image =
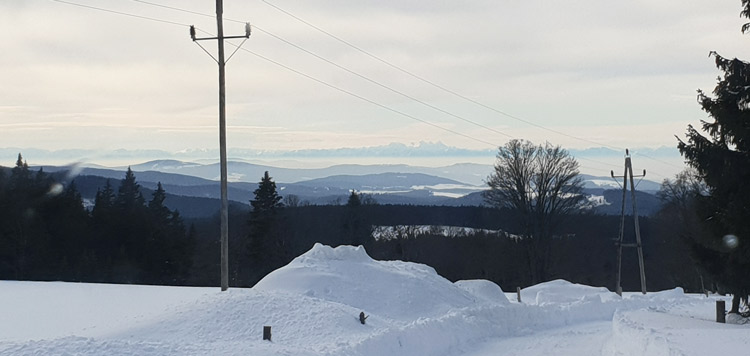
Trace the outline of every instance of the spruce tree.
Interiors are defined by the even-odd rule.
[[[94,206],[91,214],[95,221],[95,223],[100,222],[105,223],[106,217],[111,214],[114,203],[115,196],[109,179],[107,179],[105,185],[104,189],[97,189],[95,197]]]
[[[259,278],[272,270],[278,263],[283,255],[281,250],[283,247],[279,237],[273,235],[273,227],[277,214],[277,210],[283,206],[282,197],[278,195],[276,188],[276,184],[269,175],[268,171],[266,171],[254,193],[254,198],[250,202],[252,208],[248,222],[250,229],[248,243],[249,254],[254,271],[253,279]]]
[[[679,140],[678,148],[690,166],[696,169],[699,177],[708,186],[708,196],[698,197],[697,210],[701,219],[712,234],[693,245],[694,255],[702,266],[734,296],[730,312],[739,313],[741,301],[747,303],[750,292],[750,203],[750,187],[747,183],[750,179],[750,96],[750,63],[735,58],[730,60],[712,51],[717,68],[723,73],[711,95],[699,90],[698,100],[703,110],[709,115],[710,119],[701,123],[702,134],[690,124],[687,130],[687,141]],[[750,1],[743,0],[744,11],[740,15],[750,17]],[[749,28],[745,24],[743,32]]]
[[[167,222],[170,217],[171,212],[164,204],[166,197],[166,193],[160,181],[157,184],[157,188],[154,192],[151,200],[148,204],[149,209],[153,217],[154,217],[160,221]]]
[[[352,190],[346,205],[350,207],[356,207],[362,205],[362,203],[359,195],[356,191]]]
[[[269,171],[266,171],[260,182],[258,187],[254,192],[254,198],[251,202],[252,209],[252,216],[259,217],[265,217],[275,215],[277,208],[283,207],[283,203],[281,203],[282,197],[278,195],[276,188],[276,184],[269,175]]]
[[[23,158],[21,153],[19,153],[18,156],[15,166],[12,170],[12,176],[14,176],[20,179],[25,178],[29,178],[30,176],[28,164],[26,162]]]
[[[360,194],[353,190],[352,190],[345,207],[343,231],[346,236],[343,237],[344,241],[349,244],[355,246],[366,244],[370,235],[370,232],[365,223],[365,217],[362,208],[363,203]]]
[[[91,244],[88,212],[84,208],[82,199],[74,182],[70,182],[66,188],[60,194],[49,196],[45,203],[41,213],[47,232],[52,236],[47,243],[50,253],[44,261],[45,267],[51,271],[50,278],[71,281],[81,281],[83,272],[80,268],[83,253],[91,248]]]
[[[126,173],[125,178],[121,180],[117,195],[114,200],[112,222],[110,230],[116,250],[114,252],[112,275],[122,278],[117,282],[134,283],[143,279],[144,273],[143,267],[146,260],[150,257],[150,253],[146,251],[144,239],[147,239],[150,233],[150,224],[144,223],[148,221],[148,212],[145,200],[140,190],[140,184],[137,183],[135,175],[129,167]]]
[[[250,202],[252,208],[249,221],[251,228],[251,233],[261,236],[266,234],[271,227],[271,225],[277,213],[277,209],[283,207],[283,203],[281,203],[282,197],[278,195],[276,188],[276,184],[269,175],[268,171],[266,171],[254,193],[254,198]]]
[[[145,200],[140,190],[140,186],[137,182],[134,173],[129,166],[125,177],[121,182],[116,199],[117,203],[122,210],[131,212],[136,209],[143,207],[145,204]]]
[[[167,197],[162,185],[159,181],[148,205],[149,238],[144,242],[147,253],[143,259],[144,279],[151,283],[168,284],[178,284],[183,283],[187,276],[188,270],[191,264],[193,244],[188,239],[183,221],[178,211],[173,211],[163,204]]]

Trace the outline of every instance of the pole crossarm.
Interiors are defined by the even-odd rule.
[[[646,175],[646,171],[644,168],[642,175],[634,175],[631,177],[636,178],[645,177]],[[611,177],[616,179],[619,178],[624,178],[627,176],[615,176],[613,171],[611,171]]]
[[[226,39],[241,39],[239,38],[248,39],[251,34],[251,26],[248,22],[245,25],[245,34],[237,36],[226,36],[218,37],[220,36],[208,37],[196,37],[196,29],[194,25],[190,25],[190,36],[193,41],[213,40]]]
[[[212,40],[217,40],[220,38],[218,37],[205,37],[199,38],[197,37],[193,39],[193,41]],[[226,36],[222,38],[227,39],[237,39],[241,38],[246,39],[250,37],[248,36],[243,36]]]

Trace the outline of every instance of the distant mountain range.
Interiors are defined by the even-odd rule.
[[[236,207],[246,209],[260,178],[268,170],[276,182],[281,196],[295,195],[301,203],[319,205],[344,203],[352,190],[370,195],[380,204],[444,205],[449,206],[476,206],[484,204],[481,192],[486,188],[482,180],[493,170],[490,165],[464,164],[436,168],[401,165],[339,165],[318,169],[299,169],[279,168],[242,162],[229,162],[229,175],[233,180],[228,187],[228,196]],[[203,164],[173,160],[157,160],[131,166],[147,197],[161,182],[169,197],[165,202],[171,209],[178,209],[185,217],[198,217],[211,216],[218,210],[219,202],[218,164]],[[114,186],[123,178],[127,167],[109,168],[84,167],[79,165],[67,167],[49,166],[36,167],[48,172],[71,172],[66,174],[75,181],[84,198],[92,201],[97,189],[103,186],[108,178]],[[597,205],[597,212],[605,214],[620,214],[622,191],[619,182],[611,178],[582,175],[585,191]],[[641,179],[637,186],[639,211],[641,215],[650,215],[658,210],[659,203],[654,194],[659,188],[659,183]]]
[[[353,175],[357,176],[384,173],[407,173],[432,175],[461,182],[472,185],[481,185],[492,170],[492,166],[471,163],[459,164],[443,167],[421,167],[405,165],[360,165],[350,164],[311,169],[303,168],[284,168],[234,161],[229,161],[228,166],[229,181],[238,182],[250,182],[257,183],[267,170],[276,182],[293,183],[340,175]],[[166,173],[173,173],[198,177],[210,180],[219,180],[219,163],[203,164],[184,162],[173,160],[158,160],[130,166],[135,171],[156,171]],[[124,170],[127,167],[119,167]]]
[[[324,149],[277,150],[265,150],[238,148],[228,148],[227,152],[230,159],[237,161],[249,161],[263,159],[316,159],[354,157],[494,157],[496,149],[467,149],[448,146],[438,142],[421,142],[417,144],[409,145],[398,143],[392,143],[387,145],[367,147]],[[74,162],[83,160],[90,162],[130,159],[130,161],[160,159],[173,159],[187,161],[210,160],[215,161],[219,156],[219,149],[190,149],[173,152],[162,150],[143,149],[129,150],[124,149],[108,150],[78,149],[49,150],[30,148],[7,147],[0,149],[0,157],[10,157],[14,159],[19,152],[38,161],[50,160]]]
[[[483,157],[493,160],[498,149],[467,149],[448,146],[440,142],[421,142],[416,144],[393,143],[380,146],[326,149],[278,150],[266,150],[235,148],[228,148],[228,156],[231,160],[238,161],[301,159],[301,160],[358,157],[391,157],[396,158],[423,157]],[[160,159],[171,159],[183,161],[204,161],[217,162],[219,155],[218,149],[190,149],[173,152],[163,150],[143,149],[116,149],[112,150],[80,149],[49,150],[34,148],[0,147],[0,157],[7,157],[13,163],[18,153],[22,153],[31,162],[45,162],[50,161],[71,163],[83,161],[104,164],[113,161],[124,161],[133,162]],[[624,152],[604,147],[568,150],[574,157],[583,158],[622,157]],[[676,147],[660,147],[658,148],[631,148],[630,150],[634,157],[643,156],[658,158],[680,158]]]

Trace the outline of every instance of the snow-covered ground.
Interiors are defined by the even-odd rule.
[[[446,237],[463,237],[476,234],[495,235],[499,237],[520,238],[520,236],[511,234],[501,230],[494,230],[480,229],[465,227],[437,225],[398,225],[394,226],[373,226],[371,235],[376,240],[390,240],[428,234],[445,236]]]
[[[449,282],[424,265],[397,261],[374,261],[359,247],[344,246],[336,248],[319,245],[262,280],[254,289],[183,288],[69,283],[0,281],[0,355],[465,355],[474,356],[497,355],[696,355],[745,354],[750,346],[750,326],[714,323],[716,299],[721,298],[685,294],[679,289],[644,295],[630,294],[622,298],[602,288],[578,285],[558,280],[523,289],[520,304],[515,293],[505,293],[495,284],[482,280]],[[272,341],[262,341],[263,326],[272,326]],[[364,325],[359,320],[360,311],[368,316]]]

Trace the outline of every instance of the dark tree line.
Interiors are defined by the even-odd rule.
[[[116,187],[107,182],[106,186],[98,191],[91,212],[86,209],[73,181],[67,182],[64,177],[48,174],[42,171],[32,172],[19,153],[15,167],[8,172],[0,171],[0,262],[0,279],[47,280],[158,284],[185,284],[191,265],[195,236],[188,231],[179,213],[164,206],[166,194],[160,185],[147,202],[134,175],[130,169]]]
[[[231,286],[252,286],[269,272],[286,264],[318,243],[334,246],[349,244],[362,244],[373,258],[385,260],[402,260],[428,264],[436,269],[439,274],[451,280],[482,278],[492,280],[507,290],[538,283],[528,271],[528,266],[533,265],[528,252],[528,222],[523,213],[514,208],[417,206],[364,204],[360,195],[353,191],[345,205],[313,206],[282,206],[280,197],[274,191],[271,179],[266,173],[261,180],[251,203],[253,211],[230,210],[230,266]],[[615,243],[620,217],[596,215],[579,211],[557,217],[554,233],[547,237],[548,253],[546,264],[547,280],[561,278],[580,283],[615,288]],[[660,290],[681,286],[693,292],[701,291],[701,276],[696,268],[684,268],[690,261],[678,237],[665,232],[669,224],[644,218],[642,224],[647,273],[651,290]],[[374,240],[372,234],[372,226],[393,226],[398,225],[445,225],[477,228],[477,232],[458,237],[444,236],[436,232],[409,233],[390,240]],[[202,262],[192,283],[214,285],[218,275],[217,244],[215,239],[200,239],[198,251],[209,253],[197,258]],[[636,291],[639,287],[637,259],[626,257],[623,266],[623,289]],[[206,229],[199,234],[209,236],[219,223],[217,217],[197,224]],[[485,232],[480,229],[505,231],[499,234]]]
[[[20,159],[15,168],[0,175],[0,279],[11,279],[219,286],[219,217],[189,220],[190,230],[179,214],[164,207],[165,193],[160,186],[145,198],[132,170],[120,181],[109,182],[99,189],[90,210],[86,209],[73,183],[43,172],[30,172],[27,165]],[[250,287],[269,272],[286,264],[319,242],[327,245],[362,244],[373,258],[389,260],[397,259],[428,264],[450,280],[482,278],[492,280],[508,291],[535,283],[528,272],[529,261],[528,246],[516,238],[479,232],[460,237],[448,237],[433,233],[411,234],[398,239],[377,241],[372,238],[372,226],[419,225],[445,225],[504,231],[512,235],[526,235],[527,222],[519,211],[509,208],[378,205],[370,198],[353,192],[345,205],[325,206],[284,206],[270,176],[263,175],[249,210],[230,205],[230,286]],[[562,278],[591,285],[614,287],[615,239],[619,218],[584,213],[567,215],[556,225],[555,234],[549,237],[548,279]],[[697,270],[685,267],[687,253],[676,247],[673,235],[663,233],[666,224],[645,219],[642,224],[650,289],[661,289],[682,286],[695,291],[700,290],[700,276]],[[626,290],[639,288],[636,260],[625,257],[623,285]]]

